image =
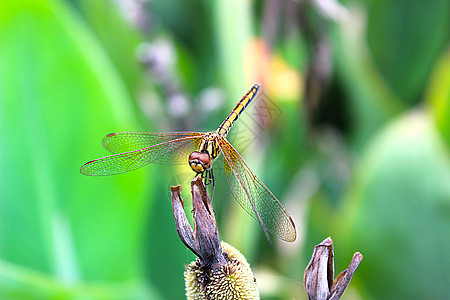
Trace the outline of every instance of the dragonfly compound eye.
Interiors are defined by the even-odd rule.
[[[198,159],[205,169],[210,169],[211,167],[211,158],[209,154],[207,153],[200,153],[198,157]]]
[[[202,173],[206,170],[210,169],[212,165],[210,154],[201,152],[195,151],[190,154],[189,159],[189,164],[192,169],[197,173]]]
[[[200,153],[201,152],[195,151],[191,153],[189,157],[189,163],[193,162],[194,161],[198,160],[198,157]]]

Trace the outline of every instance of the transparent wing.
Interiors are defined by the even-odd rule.
[[[102,143],[105,148],[112,153],[118,153],[129,152],[149,147],[158,144],[170,141],[175,139],[179,139],[187,137],[194,137],[199,136],[204,134],[196,132],[169,132],[165,133],[145,132],[119,132],[109,134],[104,137]]]
[[[88,162],[80,168],[80,172],[85,175],[96,176],[103,176],[119,174],[138,169],[150,163],[169,164],[188,164],[188,158],[191,152],[197,149],[202,139],[202,136],[191,136],[172,140],[137,150],[108,156]]]
[[[260,223],[264,230],[270,232],[281,239],[290,242],[296,241],[296,233],[295,226],[291,218],[285,209],[279,201],[257,176],[251,170],[240,155],[226,139],[222,138],[218,138],[218,144],[224,156],[223,160],[225,175],[232,194],[237,201],[244,209],[248,213]]]

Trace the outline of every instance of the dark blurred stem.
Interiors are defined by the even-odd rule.
[[[263,35],[267,42],[271,51],[274,46],[277,34],[278,28],[279,16],[281,5],[281,0],[269,0],[264,2],[264,6],[263,17],[262,27]]]

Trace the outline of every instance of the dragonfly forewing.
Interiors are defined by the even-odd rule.
[[[188,137],[194,137],[203,135],[203,133],[193,132],[167,132],[163,133],[151,132],[119,132],[106,135],[103,139],[102,143],[105,149],[115,154],[120,153],[129,152],[142,149],[154,145],[171,141],[171,140],[180,139]]]
[[[161,143],[152,146],[137,150],[108,156],[88,162],[81,167],[80,172],[85,175],[98,176],[116,175],[138,169],[150,163],[169,164],[187,164],[189,154],[197,149],[202,139],[201,135],[196,136],[190,136]]]
[[[237,201],[247,213],[260,222],[263,228],[283,240],[290,242],[295,241],[296,237],[295,225],[286,210],[275,196],[253,172],[240,155],[228,141],[224,138],[218,138],[217,142],[224,156],[223,162],[224,166],[224,172],[232,194]]]

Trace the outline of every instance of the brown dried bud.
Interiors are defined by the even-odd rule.
[[[181,186],[171,187],[171,195],[176,227],[178,233],[183,243],[196,255],[200,258],[202,263],[206,265],[210,265],[218,263],[223,260],[219,234],[211,202],[201,177],[197,176],[191,183],[191,189],[193,205],[193,215],[195,232],[191,227],[184,211],[183,202],[181,198]]]
[[[333,300],[340,299],[350,282],[353,275],[363,258],[362,254],[357,251],[354,255],[348,269],[339,274],[337,278],[333,281],[334,275],[334,259],[333,242],[330,237],[315,247],[312,257],[304,273],[304,283],[308,296],[310,300]]]
[[[182,241],[193,253],[197,255],[198,259],[190,264],[185,272],[186,296],[190,299],[218,299],[259,299],[259,293],[251,269],[244,256],[236,249],[220,240],[211,202],[201,177],[197,176],[191,183],[193,207],[194,231],[189,223],[185,214],[181,197],[181,186],[171,187],[173,209],[177,231]]]

